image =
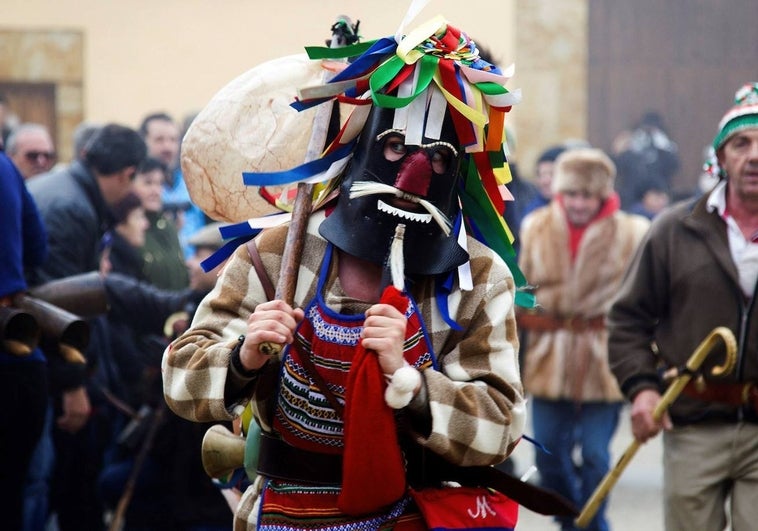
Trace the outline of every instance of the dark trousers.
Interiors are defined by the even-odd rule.
[[[52,479],[50,505],[51,512],[56,513],[60,531],[78,531],[82,530],[95,531],[104,529],[104,510],[100,494],[97,489],[97,479],[101,469],[106,446],[110,437],[109,428],[110,424],[105,411],[94,405],[92,416],[81,430],[74,434],[53,427],[53,440],[55,448],[55,466]]]
[[[23,492],[31,457],[42,432],[48,396],[47,389],[47,370],[44,362],[20,362],[0,365],[0,435],[0,515],[2,515],[2,528],[10,530],[21,530],[22,524]]]

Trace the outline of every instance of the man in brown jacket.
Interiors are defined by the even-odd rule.
[[[758,83],[750,83],[738,90],[734,105],[722,118],[713,146],[719,162],[710,169],[722,179],[708,195],[674,206],[655,220],[634,261],[610,313],[610,363],[625,395],[632,403],[631,417],[634,436],[643,443],[665,427],[664,439],[664,510],[666,530],[724,529],[728,520],[724,507],[730,507],[729,520],[734,531],[754,530],[758,515],[755,486],[758,481],[758,392],[758,320],[755,301],[758,267]],[[730,327],[738,341],[738,357],[735,371],[718,379],[711,376],[710,370],[724,360],[717,351],[703,366],[704,384],[687,386],[662,419],[656,421],[652,415],[666,383],[661,377],[662,369],[681,368],[702,340],[717,326]]]

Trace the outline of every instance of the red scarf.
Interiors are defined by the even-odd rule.
[[[613,192],[603,203],[599,211],[590,221],[587,225],[581,226],[576,226],[567,221],[569,233],[569,250],[572,263],[574,262],[577,254],[582,237],[589,226],[601,219],[608,217],[620,209],[620,200],[619,195],[615,192]],[[560,205],[565,217],[565,208],[562,200],[562,196],[558,194],[555,199]]]
[[[349,371],[345,398],[343,472],[342,488],[337,505],[344,513],[355,516],[376,511],[400,499],[405,491],[405,471],[402,452],[398,443],[394,411],[384,401],[384,393],[386,385],[376,354],[367,351],[359,342]],[[380,303],[390,304],[403,313],[408,307],[408,299],[390,284],[381,296]]]

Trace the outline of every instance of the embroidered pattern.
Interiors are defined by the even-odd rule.
[[[262,499],[261,516],[257,529],[264,531],[299,531],[305,529],[316,531],[353,531],[358,529],[368,531],[393,529],[395,521],[404,513],[410,499],[406,495],[385,512],[358,517],[352,517],[340,514],[334,509],[337,504],[338,488],[309,486],[268,480]],[[300,503],[295,507],[291,507],[288,502],[295,495]]]
[[[362,324],[359,326],[353,326],[328,322],[324,319],[316,305],[312,305],[309,310],[307,317],[311,324],[314,333],[319,339],[340,345],[346,345],[353,346],[357,345],[363,328]]]

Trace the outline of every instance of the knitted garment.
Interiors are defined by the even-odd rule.
[[[744,84],[736,93],[733,107],[729,109],[719,123],[719,130],[712,144],[715,151],[718,151],[727,141],[730,137],[740,131],[748,129],[758,128],[758,82]]]
[[[323,510],[338,508],[345,514],[334,513],[335,523],[349,515],[382,521],[391,515],[400,516],[398,509],[405,498],[405,471],[402,454],[397,439],[394,412],[384,401],[385,382],[375,354],[364,350],[359,341],[365,315],[344,315],[328,309],[321,296],[333,249],[329,246],[321,269],[318,293],[306,310],[306,317],[298,329],[295,344],[285,352],[273,427],[289,445],[312,451],[333,454],[343,454],[343,488],[301,488],[277,491],[283,484],[272,485],[278,512],[296,517],[296,508],[322,506]],[[416,307],[411,300],[390,286],[380,301],[393,305],[408,318],[404,357],[409,364],[421,370],[432,365],[433,355]],[[303,356],[308,356],[331,392],[344,406],[344,419],[335,411],[302,362]]]
[[[384,394],[386,384],[376,356],[373,352],[368,351],[359,343],[356,348],[348,379],[345,414],[345,447],[343,455],[343,484],[337,506],[348,514],[362,514],[386,505],[400,498],[405,490],[405,471],[402,452],[397,441],[394,411],[385,403]],[[410,305],[408,299],[390,284],[381,296],[380,303],[389,304],[405,314]],[[422,354],[417,347],[426,347],[423,343],[413,341],[407,355]],[[366,452],[372,445],[378,452]]]

